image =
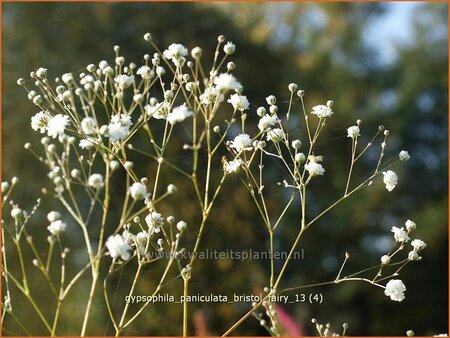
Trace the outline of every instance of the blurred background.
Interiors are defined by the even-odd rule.
[[[3,3],[2,154],[3,181],[17,175],[22,180],[14,197],[21,205],[30,207],[44,186],[50,186],[46,172],[22,146],[28,141],[39,149],[39,135],[31,130],[29,122],[36,109],[16,83],[17,79],[42,66],[54,77],[66,72],[81,73],[89,63],[113,59],[112,47],[117,43],[128,61],[142,62],[144,53],[152,53],[141,37],[149,31],[162,49],[174,42],[181,42],[190,49],[198,45],[204,49],[205,60],[210,59],[220,33],[238,46],[233,59],[237,65],[236,73],[251,103],[251,122],[256,123],[256,107],[265,104],[265,97],[272,93],[279,98],[281,110],[286,109],[288,97],[287,84],[294,81],[305,91],[307,108],[333,99],[335,114],[328,124],[317,150],[326,157],[326,175],[315,182],[310,213],[314,214],[328,205],[342,190],[348,167],[349,146],[345,128],[362,119],[362,139],[368,141],[382,123],[390,132],[387,157],[394,157],[404,148],[412,155],[411,160],[396,168],[400,181],[395,191],[389,194],[378,181],[371,190],[349,199],[315,225],[305,236],[300,246],[304,250],[305,260],[291,262],[281,288],[334,279],[346,250],[352,255],[345,270],[349,273],[376,264],[392,243],[391,226],[401,226],[409,218],[419,225],[414,235],[428,244],[421,261],[408,266],[400,275],[408,290],[402,303],[391,302],[380,289],[364,284],[350,283],[306,290],[323,293],[323,304],[280,305],[294,321],[302,334],[315,334],[310,320],[314,317],[339,329],[343,322],[349,322],[348,335],[402,335],[411,328],[418,336],[448,332],[448,223],[447,219],[448,153],[448,3],[402,2],[378,3],[220,3]],[[202,248],[268,250],[267,235],[250,198],[236,177],[222,194],[205,234]],[[200,260],[190,289],[193,294],[257,292],[268,283],[269,261],[246,261]],[[191,304],[195,314],[190,324],[192,335],[220,335],[249,308],[237,304]],[[150,308],[124,334],[129,335],[181,335],[181,306],[161,303]],[[88,272],[63,308],[58,335],[78,334],[90,283]],[[18,291],[13,289],[12,301],[18,315],[35,335],[46,335],[32,309]],[[113,334],[99,288],[89,331],[94,335]],[[42,210],[33,219],[29,230],[45,252],[47,235],[45,213],[58,206],[46,196]],[[194,222],[199,217],[191,190],[179,183],[182,193],[175,197],[180,214]],[[277,249],[288,248],[297,231],[295,209],[277,234]],[[73,232],[68,271],[72,273],[81,266],[76,252],[84,248],[78,232]],[[38,270],[30,268],[38,303],[45,304],[48,292]],[[266,335],[265,330],[251,317],[233,335]],[[136,294],[147,295],[153,287],[153,266],[145,272]],[[356,170],[356,176],[364,177],[370,173],[376,154],[369,154]],[[119,283],[117,299],[122,299],[132,273],[112,282]],[[4,325],[10,333],[21,335],[25,333],[7,316]],[[168,293],[180,294],[182,281],[169,286]],[[151,171],[155,164],[141,162],[142,176]],[[9,263],[13,271],[17,266],[17,257],[10,250]],[[275,198],[268,208],[277,213],[280,207]],[[279,168],[275,165],[269,171],[276,182]],[[190,249],[194,240],[193,233],[183,244]],[[176,173],[169,173],[168,182],[179,182]],[[53,306],[45,306],[45,314],[53,314]],[[297,101],[294,108],[301,111]],[[274,188],[273,197],[280,191]]]

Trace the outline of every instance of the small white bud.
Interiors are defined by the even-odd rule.
[[[273,95],[269,95],[271,96],[266,97],[266,102],[270,105],[275,105],[276,103],[276,97]]]
[[[415,332],[412,330],[408,330],[407,332],[406,330],[406,335],[409,337],[411,337],[415,335]]]
[[[144,40],[148,42],[150,42],[152,39],[152,37],[150,33],[148,32],[144,34]]]
[[[46,78],[47,76],[47,70],[48,69],[40,67],[42,68],[40,68],[36,71],[36,75],[40,80],[41,78],[41,80]]]
[[[288,86],[288,88],[290,92],[294,92],[298,89],[298,85],[294,83],[290,83]]]
[[[31,148],[31,143],[28,142],[24,144],[24,148],[27,150]]]
[[[23,78],[19,78],[17,81],[17,85],[22,86],[26,85],[25,84],[25,80]]]
[[[202,49],[199,47],[194,47],[191,51],[191,56],[196,60],[200,59],[202,55]]]
[[[111,161],[109,165],[111,170],[113,171],[117,170],[120,166],[120,165],[119,161],[115,160]]]
[[[385,265],[389,264],[391,259],[390,258],[388,255],[383,255],[380,260],[382,261],[380,262],[384,265]]]
[[[236,67],[235,63],[233,62],[228,62],[227,65],[227,70],[229,71],[233,71]]]
[[[179,221],[176,225],[177,229],[181,232],[183,232],[187,227],[187,223],[183,221]]]
[[[266,113],[266,109],[263,107],[259,107],[257,110],[257,114],[259,117],[263,117]]]
[[[21,217],[22,211],[20,208],[16,207],[15,207],[11,210],[11,216],[15,219],[17,219],[20,215]]]
[[[225,54],[230,55],[234,53],[236,48],[236,46],[231,42],[227,42],[224,46],[223,51],[224,49]]]
[[[302,143],[300,140],[296,139],[297,140],[292,141],[292,147],[297,150],[301,147]]]
[[[301,153],[299,153],[295,155],[295,160],[297,163],[301,163],[305,162],[306,158],[305,154]]]
[[[277,113],[278,111],[278,106],[274,105],[271,105],[269,108],[269,110],[272,115]]]
[[[408,254],[408,259],[412,261],[415,261],[420,259],[420,258],[416,251],[412,250],[414,251],[410,251]]]
[[[12,185],[16,185],[19,181],[19,179],[15,176],[14,176],[11,181]]]
[[[223,43],[225,41],[225,37],[223,35],[219,35],[218,37],[218,41],[219,43]]]
[[[332,100],[328,100],[326,104],[328,106],[326,107],[332,108],[332,107],[334,103]]]
[[[175,218],[172,216],[168,216],[167,219],[166,219],[169,224],[173,224],[175,222]]]
[[[8,182],[5,181],[1,183],[1,188],[2,192],[4,192],[10,188],[8,187],[10,187]]]
[[[124,166],[126,170],[130,170],[134,167],[134,163],[130,161],[126,161],[124,164]]]
[[[305,95],[305,91],[303,90],[298,90],[297,93],[298,98],[299,97],[303,97]]]
[[[217,126],[217,125],[213,127],[213,130],[215,133],[219,133],[220,131],[220,126]]]
[[[385,129],[387,130],[384,130],[384,135],[387,136],[389,135],[389,130]]]
[[[77,178],[81,176],[81,171],[78,169],[75,169],[71,170],[71,177],[73,178]]]
[[[178,189],[177,188],[174,184],[169,184],[167,187],[167,191],[169,194],[173,194],[177,192]]]

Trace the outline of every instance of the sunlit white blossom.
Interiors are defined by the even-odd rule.
[[[403,227],[400,228],[393,226],[391,230],[394,234],[394,239],[398,242],[408,242],[410,239],[408,235],[405,231]]]
[[[230,142],[230,147],[234,149],[238,152],[242,151],[243,150],[251,150],[252,148],[252,141],[251,137],[247,134],[241,134],[237,136],[236,136],[233,141]]]
[[[267,114],[263,116],[262,116],[259,121],[258,123],[258,127],[260,131],[264,131],[278,123],[278,119],[276,115],[271,115]]]
[[[305,168],[308,172],[310,176],[324,175],[325,170],[321,164],[311,161],[305,165]]]
[[[188,55],[188,51],[186,47],[181,44],[173,43],[163,52],[163,55],[168,59],[172,61],[175,65],[179,65],[178,61],[179,61],[180,58]]]
[[[272,129],[267,132],[267,140],[276,143],[278,143],[282,141],[286,138],[286,135],[282,128],[276,128],[274,129]]]
[[[95,142],[94,144],[91,140],[85,139],[81,139],[79,143],[79,147],[83,149],[91,149],[95,147]]]
[[[241,85],[233,75],[226,73],[222,73],[220,74],[214,78],[214,84],[221,90],[225,91],[238,89]]]
[[[394,189],[398,182],[398,177],[395,172],[391,171],[393,170],[389,170],[385,172],[382,172],[383,176],[383,181],[387,190],[390,192],[391,191]]]
[[[90,176],[88,180],[88,185],[95,189],[98,189],[104,186],[103,176],[101,174],[95,173],[91,175]]]
[[[352,126],[348,128],[347,129],[347,137],[354,139],[356,139],[359,135],[360,137],[360,128],[357,126]]]
[[[66,115],[61,114],[57,114],[50,119],[48,123],[47,132],[48,136],[52,137],[53,138],[64,135],[65,128],[66,128],[69,123],[69,117]]]
[[[144,79],[147,80],[152,78],[152,71],[150,67],[146,65],[142,65],[136,72],[136,74],[140,76]]]
[[[407,220],[405,223],[405,224],[407,231],[412,231],[416,229],[416,223],[410,220]]]
[[[334,113],[331,108],[325,105],[317,105],[312,108],[312,112],[311,113],[318,116],[320,118],[330,117]]]
[[[47,228],[49,232],[53,235],[58,235],[66,229],[66,223],[65,223],[60,220],[56,220],[52,222],[51,223]]]
[[[147,189],[145,185],[139,182],[134,182],[130,188],[130,192],[131,196],[134,200],[141,200],[147,197]]]
[[[161,214],[154,211],[153,211],[145,217],[145,220],[149,228],[150,234],[157,233],[161,232],[160,231],[160,227],[164,224],[164,219],[161,215]]]
[[[405,297],[404,292],[406,291],[406,287],[405,286],[401,280],[391,279],[386,285],[385,290],[384,292],[386,296],[390,297],[391,300],[401,302]]]
[[[117,84],[120,89],[122,89],[122,90],[127,88],[134,84],[134,76],[130,76],[125,74],[120,74],[122,75],[118,75],[114,80]]]
[[[400,151],[399,155],[399,159],[402,161],[408,161],[410,159],[410,155],[409,155],[408,151],[403,150],[401,151]]]
[[[91,117],[86,117],[81,121],[81,125],[83,132],[87,135],[91,135],[97,132],[98,127],[97,123],[95,119]]]
[[[411,243],[412,247],[413,245],[414,250],[418,252],[419,251],[423,250],[427,245],[425,242],[419,239],[414,239]]]
[[[189,110],[185,103],[184,104],[174,108],[173,109],[167,116],[167,121],[172,125],[178,122],[182,122],[183,121],[187,118],[193,115],[193,112]]]
[[[47,129],[50,118],[51,120],[51,115],[47,112],[41,111],[31,117],[31,125],[32,129],[36,131],[40,130],[40,133],[45,133]]]
[[[224,95],[220,92],[220,88],[216,86],[210,86],[205,89],[204,93],[201,94],[199,98],[200,98],[200,102],[204,105],[207,105],[212,104],[217,102],[218,103],[222,102],[224,99]]]
[[[130,254],[129,250],[131,250],[131,248],[129,244],[125,241],[121,235],[117,234],[112,236],[111,236],[107,239],[106,244],[109,253],[112,258],[116,258],[120,257],[121,259],[125,261],[129,259],[131,255]]]
[[[231,161],[225,161],[224,164],[224,171],[228,174],[232,174],[237,173],[239,172],[241,167],[244,162],[240,159],[235,159]]]
[[[231,104],[235,110],[243,111],[249,108],[249,102],[246,96],[245,96],[238,94],[232,94],[227,102],[231,103]]]

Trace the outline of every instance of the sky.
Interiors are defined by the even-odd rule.
[[[388,64],[394,61],[396,57],[395,45],[411,42],[412,36],[411,32],[414,12],[423,2],[405,2],[389,2],[385,3],[386,8],[386,12],[371,22],[364,33],[364,37],[369,44],[377,48],[380,53],[380,58],[382,62]]]

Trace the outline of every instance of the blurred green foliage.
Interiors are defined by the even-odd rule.
[[[39,147],[39,135],[30,131],[29,120],[36,109],[15,81],[41,66],[49,68],[49,74],[54,77],[69,71],[79,74],[87,64],[113,58],[112,45],[119,44],[127,60],[139,62],[149,50],[141,35],[150,31],[161,48],[178,41],[190,48],[199,45],[204,49],[204,60],[211,60],[217,36],[223,34],[238,46],[233,58],[237,66],[236,73],[251,103],[250,123],[257,123],[256,108],[264,104],[266,95],[273,94],[279,98],[281,110],[287,110],[287,83],[295,82],[305,89],[307,108],[333,99],[335,112],[316,151],[326,157],[326,175],[315,183],[310,213],[315,214],[335,199],[342,190],[347,171],[350,148],[345,129],[357,119],[362,119],[362,140],[369,141],[381,123],[391,131],[388,157],[396,157],[399,150],[407,149],[413,158],[397,169],[401,180],[395,192],[388,195],[379,181],[370,190],[351,198],[325,217],[308,232],[300,246],[305,250],[305,260],[292,262],[282,286],[286,287],[334,279],[346,250],[352,255],[346,270],[355,271],[377,263],[382,253],[376,249],[394,225],[401,225],[408,217],[418,224],[417,236],[429,243],[423,261],[412,264],[401,275],[408,289],[406,300],[401,303],[390,302],[379,289],[360,284],[346,284],[311,290],[323,292],[324,304],[283,306],[303,328],[305,333],[314,334],[310,319],[314,317],[337,326],[349,321],[349,335],[403,335],[408,328],[423,336],[447,331],[448,305],[447,155],[448,119],[448,70],[447,3],[423,4],[417,8],[411,32],[411,43],[397,46],[397,58],[388,64],[381,62],[378,51],[365,42],[363,32],[369,23],[384,13],[386,5],[379,3],[238,3],[3,3],[3,115],[2,126],[3,156],[2,160],[3,180],[19,175],[22,182],[14,198],[24,206],[30,206],[46,183],[46,173],[23,148],[25,141]],[[208,225],[203,242],[203,248],[267,250],[268,243],[263,226],[246,191],[236,178],[222,195]],[[268,261],[199,261],[190,292],[207,294],[256,291],[267,284]],[[182,306],[160,303],[145,312],[142,318],[126,331],[125,335],[180,335]],[[209,334],[221,334],[248,309],[242,306],[225,304],[194,304],[191,309],[202,312]],[[59,336],[79,332],[90,281],[87,275],[73,292],[62,313]],[[192,188],[182,183],[173,172],[166,183],[176,182],[182,192],[174,198],[181,216],[194,220],[199,217]],[[94,335],[113,334],[103,302],[102,292],[98,292],[89,331]],[[45,334],[32,309],[18,291],[13,292],[13,306],[20,310],[19,317],[29,324],[35,334]],[[294,210],[278,236],[278,249],[288,248],[296,231],[297,215]],[[31,232],[38,243],[46,243],[45,215],[43,211],[33,219]],[[39,303],[46,304],[45,282],[36,269],[30,269]],[[264,331],[255,320],[250,319],[236,331],[235,335],[264,335]],[[136,293],[146,295],[153,287],[152,270],[147,270]],[[119,283],[116,303],[120,305],[131,276],[123,275],[111,284]],[[370,152],[366,162],[356,168],[356,176],[365,177],[373,167],[374,154]],[[277,200],[286,198],[274,183],[271,210],[279,210]],[[24,334],[8,316],[3,326],[15,334]],[[150,173],[155,163],[136,163],[141,175]],[[182,291],[181,283],[175,281],[168,292],[177,295]],[[279,168],[274,162],[271,172],[274,182],[280,179]],[[73,238],[74,251],[84,249],[81,240]],[[45,198],[43,210],[54,208],[50,198]],[[194,234],[185,241],[186,248],[192,247]],[[12,269],[17,258],[12,253],[8,258]],[[80,267],[79,262],[72,258],[73,269]],[[117,182],[117,192],[121,194],[120,177]],[[48,306],[45,311],[49,315],[55,310]],[[298,134],[305,135],[301,122]],[[298,101],[294,107],[300,112]]]

